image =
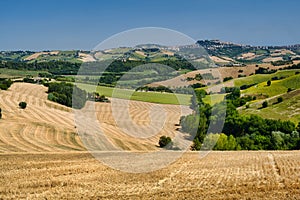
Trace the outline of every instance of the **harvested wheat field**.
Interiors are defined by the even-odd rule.
[[[15,83],[6,91],[0,91],[0,106],[2,110],[3,117],[0,122],[0,127],[1,131],[0,138],[0,152],[42,152],[73,151],[81,151],[85,149],[75,127],[79,128],[93,128],[89,121],[81,120],[75,124],[74,119],[74,114],[70,108],[61,105],[47,100],[47,88],[43,86],[26,83]],[[156,151],[160,135],[167,135],[173,137],[181,133],[175,130],[181,115],[185,115],[191,111],[187,107],[184,111],[180,106],[172,105],[159,105],[137,101],[115,100],[114,106],[118,109],[115,113],[122,115],[115,117],[112,112],[112,104],[108,103],[94,103],[88,102],[87,107],[93,105],[97,116],[97,125],[101,129],[95,129],[96,131],[100,130],[104,133],[109,145],[114,149],[121,150],[147,151],[149,150]],[[94,141],[86,140],[85,144],[95,150],[110,150],[103,147],[101,143],[94,143]],[[156,111],[158,116],[154,119],[163,122],[161,127],[151,126],[157,123],[151,119],[149,114],[150,110],[154,110],[153,116]],[[129,135],[124,129],[128,124],[128,118],[131,118],[129,132],[143,135],[142,139],[134,135]],[[20,101],[27,101],[27,108],[23,110],[17,106]],[[128,112],[128,116],[122,114]],[[161,116],[162,111],[165,116]]]
[[[79,138],[75,132],[74,123],[72,117],[71,109],[49,101],[47,100],[46,87],[40,85],[36,85],[25,83],[14,83],[9,89],[8,91],[0,91],[0,106],[2,110],[3,117],[0,122],[0,127],[1,131],[0,138],[0,152],[30,152],[59,151],[82,150],[86,149],[82,145]],[[27,102],[27,108],[23,110],[18,107],[18,103],[22,101]]]
[[[176,130],[180,115],[189,113],[189,109],[183,109],[183,114],[179,106],[167,105],[158,105],[149,103],[121,100],[110,103],[95,103],[89,102],[85,105],[88,111],[92,105],[96,112],[95,117],[104,134],[107,143],[87,139],[82,139],[78,136],[75,126],[83,127],[87,125],[84,120],[74,124],[74,114],[70,108],[48,101],[46,92],[47,88],[43,86],[24,83],[15,83],[6,91],[0,91],[0,104],[3,116],[0,122],[0,199],[103,199],[249,199],[296,199],[300,197],[300,151],[269,151],[211,152],[201,159],[198,152],[162,151],[158,151],[157,143],[160,136],[167,135],[180,139],[184,138]],[[163,121],[163,129],[151,129],[147,132],[147,127],[153,123],[159,125],[158,121]],[[127,127],[129,122],[134,124],[126,131],[133,133],[141,133],[141,137],[129,134],[121,128]],[[19,101],[27,101],[27,108],[23,110],[17,107]],[[107,150],[100,152],[87,152],[84,144],[97,150]],[[136,152],[145,159],[137,160],[129,152]],[[170,164],[173,155],[180,158]],[[160,116],[151,121],[151,115]],[[135,162],[140,170],[135,170]],[[94,156],[98,156],[102,161],[97,160]],[[155,165],[161,165],[155,171]],[[128,111],[128,116],[121,113]],[[160,114],[163,109],[165,116]],[[126,121],[130,116],[131,122]],[[114,115],[113,108],[117,108]]]
[[[43,153],[27,154],[23,153],[15,154],[1,154],[0,159],[1,170],[0,175],[0,195],[2,199],[12,198],[47,199],[163,199],[300,199],[300,151],[294,151],[270,152],[265,151],[261,152],[212,152],[200,160],[198,153],[192,152],[186,153],[176,162],[158,171],[137,174],[121,172],[110,168],[102,164],[87,153],[82,152],[72,153]]]

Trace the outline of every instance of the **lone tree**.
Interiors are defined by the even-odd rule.
[[[263,109],[264,108],[268,107],[268,102],[266,101],[265,100],[262,104]]]
[[[168,144],[172,142],[171,138],[170,137],[162,136],[161,136],[159,140],[159,145],[160,147],[164,147],[168,145]]]
[[[0,120],[2,117],[2,109],[0,107]]]
[[[269,86],[271,85],[271,81],[269,79],[267,82],[268,87]]]
[[[283,102],[283,97],[278,97],[277,99],[277,103],[279,103]]]
[[[25,109],[27,107],[27,103],[25,102],[21,102],[20,101],[19,106],[21,109]]]

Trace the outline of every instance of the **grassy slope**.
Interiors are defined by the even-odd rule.
[[[204,98],[203,99],[204,102],[209,104],[212,105],[213,105],[222,101],[223,99],[224,101],[225,94],[211,94],[213,95],[208,95]]]
[[[273,81],[272,82],[271,86],[267,86],[267,82],[263,82],[255,86],[249,88],[243,91],[244,94],[262,94],[266,95],[270,97],[277,95],[282,94],[287,92],[288,88],[292,88],[296,89],[300,88],[300,74],[292,76],[281,80]]]
[[[290,120],[296,123],[300,122],[300,90],[297,90],[287,93],[288,88],[299,89],[300,87],[300,74],[295,75],[295,71],[299,70],[289,70],[287,71],[281,71],[274,74],[264,75],[256,75],[236,80],[235,81],[239,86],[245,84],[257,83],[260,82],[260,83],[241,92],[245,94],[257,95],[262,94],[268,97],[268,98],[250,102],[250,108],[246,109],[245,110],[245,106],[240,109],[240,113],[248,115],[251,114],[256,114],[260,116],[265,118],[269,118],[285,120]],[[272,79],[270,78],[275,76],[279,77],[283,76],[288,78],[280,80],[272,81],[271,86],[267,86],[267,82],[266,81]],[[269,107],[261,109],[262,102],[267,100]],[[284,101],[280,103],[277,103],[277,99],[279,96],[283,97]]]
[[[269,106],[266,108],[260,109],[261,107],[261,102],[254,103],[250,104],[250,108],[247,109],[243,108],[240,111],[240,113],[248,115],[251,114],[256,114],[261,116],[265,118],[269,118],[285,120],[290,120],[296,123],[300,122],[300,90],[297,90],[292,92],[281,95],[284,99],[282,103],[277,103],[277,98],[275,98],[268,100]]]
[[[259,74],[246,77],[242,78],[238,78],[234,80],[234,85],[238,87],[243,85],[247,85],[255,83],[260,83],[265,82],[269,80],[271,80],[272,77],[285,77],[292,76],[294,75],[296,71],[300,71],[300,70],[282,70],[284,71],[279,71],[275,73],[271,74]]]

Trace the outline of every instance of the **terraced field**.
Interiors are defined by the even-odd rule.
[[[87,153],[70,153],[0,154],[0,197],[4,199],[14,198],[46,199],[215,199],[299,199],[300,193],[300,151],[291,151],[273,152],[263,151],[261,152],[212,152],[200,160],[198,152],[190,152],[185,154],[176,162],[160,170],[147,173],[133,174],[114,170],[102,164]]]

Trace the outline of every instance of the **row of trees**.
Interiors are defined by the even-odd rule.
[[[161,85],[156,87],[145,86],[137,88],[136,91],[144,91],[149,92],[147,91],[162,92],[173,93],[173,91],[169,88]]]
[[[227,135],[223,133],[219,134],[208,134],[205,138],[201,149],[209,149],[211,146],[213,150],[260,150],[264,149],[273,150],[291,150],[300,149],[299,131],[294,131],[290,134],[286,134],[282,132],[278,131],[272,131],[271,135],[268,137],[262,135],[256,134],[248,135],[240,137],[235,137],[232,135]]]
[[[271,74],[277,72],[277,70],[275,69],[270,69],[272,70],[261,67],[259,67],[259,68],[255,70],[255,74]]]
[[[61,83],[55,82],[47,84],[48,88],[48,99],[55,102],[65,105],[69,107],[72,107],[80,109],[84,106],[87,99],[87,95],[86,91],[79,88],[70,83],[60,82]]]
[[[105,95],[100,95],[99,93],[95,92],[91,93],[88,93],[87,96],[88,96],[87,99],[91,101],[100,102],[110,102],[108,98],[105,97]]]
[[[183,69],[187,69],[194,70],[194,66],[185,59],[177,58],[175,59],[168,59],[155,62],[151,61],[139,61],[125,60],[127,61],[119,60],[110,60],[94,62],[84,64],[84,68],[86,69],[86,72],[94,74],[95,72],[100,72],[98,71],[104,72],[100,70],[102,69],[108,72],[116,72],[114,73],[126,72],[138,66],[143,65],[149,63],[155,63],[171,67],[175,70]],[[59,61],[37,62],[22,62],[6,61],[4,62],[0,62],[0,68],[5,68],[21,70],[42,70],[47,71],[53,74],[77,74],[78,71],[82,64],[81,63],[64,61]],[[97,71],[94,70],[98,69]]]
[[[75,63],[63,61],[40,62],[26,63],[28,62],[19,62],[8,61],[4,62],[0,62],[0,68],[4,68],[20,70],[41,70],[50,72],[51,74],[58,75],[76,75],[81,65],[80,63]]]

